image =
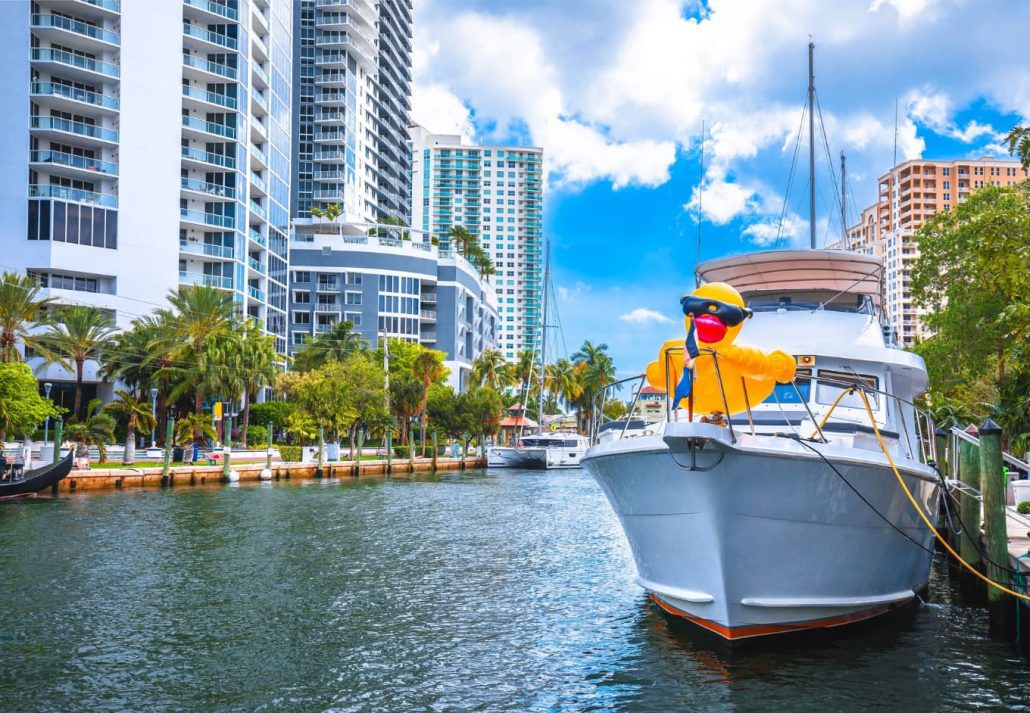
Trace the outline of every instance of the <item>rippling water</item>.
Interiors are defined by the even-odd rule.
[[[1010,646],[986,639],[986,613],[954,604],[944,567],[937,565],[928,604],[903,617],[839,636],[729,656],[668,627],[633,582],[636,571],[616,520],[594,482],[584,472],[470,472],[415,480],[355,481],[88,494],[0,505],[0,596],[0,711],[195,710],[199,711],[618,710],[844,710],[877,706],[887,709],[957,710],[1030,707],[1030,669]]]

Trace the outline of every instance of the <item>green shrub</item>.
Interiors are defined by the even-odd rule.
[[[299,462],[301,459],[302,451],[301,446],[295,445],[281,445],[277,447],[284,462]]]
[[[409,456],[409,447],[405,445],[394,445],[393,449],[395,457],[401,459],[407,459]]]
[[[248,425],[247,433],[248,447],[252,448],[256,448],[260,442],[262,448],[267,441],[267,428],[263,425],[252,423]]]
[[[1018,513],[1026,515],[1030,515],[1030,501],[1023,501],[1018,504],[1017,509]]]
[[[249,417],[250,429],[259,424],[263,429],[270,420],[276,430],[280,430],[286,427],[286,420],[295,407],[293,402],[270,401],[261,403],[252,404]]]

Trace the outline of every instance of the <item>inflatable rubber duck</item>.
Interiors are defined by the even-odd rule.
[[[680,406],[688,407],[687,398],[693,395],[693,411],[703,415],[733,415],[763,401],[771,394],[776,383],[788,383],[795,377],[796,365],[793,357],[779,349],[770,353],[734,343],[745,320],[753,315],[736,289],[726,283],[714,282],[703,285],[681,299],[687,333],[686,342],[668,341],[663,345],[656,360],[648,365],[646,375],[651,385],[669,392],[674,384],[673,401]],[[725,402],[720,389],[720,375],[725,391]],[[718,357],[718,375],[712,353]]]

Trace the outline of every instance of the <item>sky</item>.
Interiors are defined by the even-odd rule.
[[[1030,7],[1026,0],[631,0],[415,0],[413,119],[433,132],[461,134],[476,142],[543,146],[545,160],[544,237],[550,241],[552,276],[561,328],[554,357],[573,353],[584,340],[608,344],[621,376],[640,373],[665,340],[684,334],[678,297],[693,288],[699,238],[701,260],[749,251],[809,245],[807,130],[802,121],[807,89],[807,44],[814,41],[817,95],[817,242],[821,245],[842,233],[836,183],[841,150],[847,155],[848,224],[875,199],[877,180],[897,159],[1007,156],[1002,139],[1011,127],[1030,118],[1030,60],[1024,52]],[[800,127],[802,147],[789,192],[796,141]]]

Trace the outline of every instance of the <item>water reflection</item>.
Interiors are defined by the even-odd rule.
[[[7,611],[0,624],[0,710],[503,710],[848,709],[870,705],[945,710],[1026,706],[1030,671],[1009,647],[987,641],[983,612],[956,606],[943,567],[935,568],[929,604],[860,630],[732,652],[671,625],[634,584],[635,571],[617,522],[596,486],[584,473],[472,472],[413,479],[258,483],[164,491],[99,493],[0,507],[0,587]]]

